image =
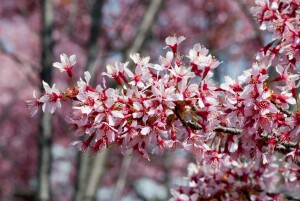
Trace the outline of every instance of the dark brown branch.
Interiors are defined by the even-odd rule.
[[[271,99],[271,103],[273,103],[279,111],[285,114],[289,117],[293,115],[293,112],[289,111],[285,109],[280,106],[279,106],[272,100]]]
[[[193,128],[191,127],[190,127],[188,123],[182,118],[178,111],[179,110],[177,106],[174,107],[176,108],[172,111],[174,112],[176,116],[186,128]]]
[[[200,130],[202,129],[201,125],[195,122],[187,122],[182,118],[178,112],[178,109],[176,105],[175,108],[173,111],[177,117],[182,123],[185,127],[188,127],[194,130]],[[234,135],[239,135],[242,131],[243,130],[235,128],[231,128],[220,126],[218,126],[212,131],[217,132],[221,132]],[[197,108],[194,106],[192,106],[192,109],[195,111],[197,111]]]
[[[189,127],[194,130],[201,130],[202,129],[201,125],[196,122],[193,122],[189,121],[191,122],[186,122]]]
[[[221,126],[218,126],[212,131],[216,132],[220,132],[234,135],[238,135],[243,131],[240,129],[234,128],[230,128]],[[193,122],[185,122],[185,121],[181,119],[179,120],[183,123],[184,121],[184,124],[187,128],[187,126],[192,129],[195,130],[200,130],[202,129],[201,125],[197,124],[199,123]]]
[[[278,151],[282,153],[287,153],[293,151],[291,150],[297,146],[297,143],[291,142],[280,142],[276,148],[274,148]],[[262,135],[261,137],[266,140],[268,140],[272,139],[272,137],[267,135]],[[278,139],[275,140],[279,141]],[[300,149],[299,152],[300,154]]]
[[[182,118],[178,112],[178,108],[176,106],[175,109],[173,111],[177,117],[187,129],[188,128],[195,130],[200,130],[202,129],[201,125],[195,122],[187,122]],[[222,126],[218,126],[213,129],[214,132],[220,132],[233,135],[239,135],[243,131],[242,129],[234,128],[230,128]],[[278,151],[282,152],[289,152],[293,150],[291,149],[297,147],[297,143],[289,142],[282,142],[278,144],[275,149]],[[266,140],[270,140],[272,138],[266,135],[262,135],[261,137]],[[196,109],[193,105],[193,110],[196,111]],[[299,152],[300,154],[300,149]]]
[[[234,128],[230,128],[221,126],[217,126],[214,130],[216,132],[220,132],[234,135],[238,135],[243,131],[240,129]]]

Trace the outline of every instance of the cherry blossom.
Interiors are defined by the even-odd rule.
[[[36,92],[34,89],[33,94],[33,98],[35,99],[31,100],[28,100],[26,101],[30,109],[32,110],[31,115],[32,116],[36,115],[36,114],[38,111],[40,105],[42,104],[40,100],[36,98]]]
[[[43,81],[45,92],[40,99],[34,95],[34,100],[28,102],[33,109],[32,114],[36,114],[38,106],[42,105],[42,110],[52,112],[61,107],[60,101],[72,102],[73,113],[68,120],[78,134],[86,136],[86,140],[74,142],[82,151],[87,150],[96,153],[112,145],[120,147],[122,151],[129,150],[149,160],[149,152],[161,154],[165,151],[177,148],[181,148],[195,155],[196,164],[190,166],[187,178],[188,183],[172,190],[172,200],[212,200],[216,197],[220,200],[278,200],[283,198],[282,192],[269,192],[268,188],[277,173],[281,173],[287,183],[299,183],[299,153],[300,109],[298,91],[300,86],[299,77],[299,2],[293,0],[289,1],[256,0],[257,6],[252,10],[263,29],[273,33],[272,41],[259,51],[249,69],[235,79],[227,76],[224,83],[218,84],[213,80],[214,70],[222,63],[197,42],[186,54],[179,52],[178,46],[184,41],[186,37],[167,37],[165,41],[168,49],[165,57],[161,55],[159,64],[151,63],[150,56],[142,57],[137,53],[129,55],[135,64],[117,62],[113,65],[108,64],[103,75],[116,81],[122,87],[115,89],[100,85],[95,87],[90,85],[91,74],[84,72],[84,79],[80,79],[70,90],[59,92],[55,85],[51,88]],[[56,64],[61,71],[68,62],[73,65],[75,59],[64,55],[61,59],[62,63]],[[280,161],[291,161],[292,165],[279,169],[274,164]],[[270,71],[277,72],[275,78],[271,78]],[[282,153],[274,158],[277,152]]]
[[[165,41],[167,45],[167,46],[171,48],[174,54],[178,53],[177,52],[177,48],[180,43],[186,39],[184,36],[181,36],[177,38],[178,37],[174,36],[172,37],[167,37],[165,40]]]
[[[68,56],[64,53],[60,55],[60,57],[61,63],[57,62],[56,62],[52,65],[57,68],[62,72],[67,72],[69,77],[72,77],[72,70],[74,66],[76,63],[76,57],[75,55],[71,55],[68,59]]]
[[[61,105],[60,100],[62,97],[59,90],[56,88],[55,84],[54,84],[51,89],[50,87],[47,83],[43,81],[43,86],[45,90],[45,94],[39,99],[42,104],[43,102],[42,108],[43,112],[49,112],[52,114],[55,112],[56,108],[61,108]]]

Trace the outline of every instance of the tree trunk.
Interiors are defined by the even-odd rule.
[[[129,54],[132,53],[139,52],[142,48],[146,40],[146,39],[150,32],[153,24],[157,15],[158,15],[160,9],[161,9],[163,2],[163,0],[152,0],[145,14],[141,23],[137,34],[134,41],[133,42],[131,47],[126,51],[125,52],[125,57],[127,61],[129,58]],[[124,155],[121,167],[120,166],[120,171],[116,185],[114,193],[112,200],[117,201],[121,199],[122,193],[126,183],[126,179],[129,168],[131,161],[131,157],[130,151],[127,151]]]
[[[78,161],[76,183],[75,190],[74,201],[83,201],[94,200],[96,191],[98,184],[101,179],[101,176],[104,171],[104,167],[106,154],[106,151],[103,151],[97,155],[94,159],[89,158],[86,153],[82,153],[78,152]],[[92,20],[90,30],[90,34],[88,44],[87,55],[86,68],[85,70],[89,71],[91,75],[91,80],[90,82],[92,86],[96,79],[96,75],[94,66],[93,66],[97,57],[98,48],[97,47],[97,42],[99,35],[99,30],[101,23],[102,14],[103,0],[95,0],[92,6],[90,16]]]
[[[39,128],[40,130],[38,143],[39,151],[38,174],[38,178],[37,201],[50,201],[50,173],[52,158],[51,153],[52,131],[52,119],[50,113],[42,113],[39,122]],[[41,9],[42,22],[41,29],[41,46],[42,52],[41,63],[42,69],[40,74],[40,78],[46,82],[50,84],[52,80],[52,65],[53,53],[52,49],[53,44],[52,37],[53,15],[53,9],[52,0],[41,0]],[[41,85],[41,91],[43,88]]]

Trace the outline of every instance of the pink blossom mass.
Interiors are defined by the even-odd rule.
[[[45,94],[39,99],[43,106],[43,111],[53,112],[61,106],[60,101],[71,101],[73,112],[68,123],[72,125],[80,135],[87,136],[86,140],[74,142],[82,150],[88,150],[94,154],[112,146],[120,148],[123,153],[127,150],[150,161],[150,155],[155,153],[161,155],[168,150],[180,148],[193,154],[197,163],[189,165],[186,185],[176,187],[171,190],[172,200],[279,200],[285,198],[283,192],[267,190],[272,183],[271,181],[281,174],[287,184],[299,185],[299,177],[300,107],[297,92],[299,85],[299,12],[299,1],[275,1],[270,5],[269,0],[264,1],[256,1],[257,6],[251,10],[261,24],[260,28],[272,32],[274,41],[258,52],[256,57],[249,69],[236,78],[226,77],[224,83],[218,84],[213,80],[214,70],[220,67],[221,63],[205,47],[198,43],[191,47],[189,51],[181,53],[179,48],[186,38],[182,36],[167,37],[165,41],[167,50],[166,56],[160,56],[160,63],[151,63],[150,57],[141,57],[139,53],[130,54],[131,62],[110,64],[102,74],[117,81],[118,89],[100,85],[89,86],[89,72],[85,72],[85,81],[81,79],[72,88],[74,96],[70,98],[65,91],[59,92],[54,85],[52,89],[44,82]],[[53,66],[65,69],[65,65],[74,64],[74,56],[70,56],[70,62],[65,54],[61,55],[62,64],[56,62]],[[280,160],[285,162],[285,167],[279,167]],[[270,71],[275,72],[275,78],[270,78]]]

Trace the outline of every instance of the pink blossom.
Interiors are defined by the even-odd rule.
[[[178,37],[174,36],[172,37],[167,37],[165,40],[165,44],[166,42],[167,46],[171,48],[174,54],[178,53],[177,52],[177,48],[180,43],[186,39],[184,36],[181,36],[177,38]]]
[[[41,102],[37,97],[36,99],[36,92],[34,89],[33,94],[33,98],[35,99],[31,100],[26,100],[27,103],[29,107],[32,111],[31,112],[31,116],[33,117],[37,112],[39,107],[42,103]]]
[[[55,87],[55,84],[54,84],[51,89],[47,83],[43,81],[43,86],[45,90],[45,94],[40,98],[40,102],[43,103],[42,108],[43,112],[49,112],[52,114],[55,112],[56,108],[61,108],[61,105],[60,100],[62,97],[59,90]]]
[[[132,74],[130,70],[127,67],[129,63],[130,62],[123,63],[119,62],[115,62],[115,65],[110,65],[110,64],[106,66],[107,72],[103,72],[102,75],[105,75],[111,78],[114,78],[117,83],[122,86],[122,80],[126,83],[128,82],[126,76],[125,77],[125,72],[130,76],[132,76]]]
[[[221,63],[198,43],[186,55],[178,51],[178,46],[186,37],[166,37],[166,44],[172,51],[167,52],[165,57],[161,56],[158,64],[150,63],[150,56],[142,57],[137,53],[129,55],[134,63],[134,72],[129,69],[129,62],[123,63],[117,62],[113,65],[107,65],[107,72],[102,74],[113,79],[123,88],[114,89],[99,84],[95,89],[90,84],[91,76],[88,72],[84,72],[84,79],[80,79],[76,86],[61,92],[43,82],[45,92],[40,99],[35,96],[31,103],[34,115],[39,105],[46,111],[53,113],[60,104],[60,100],[73,102],[73,114],[68,121],[79,135],[87,136],[85,140],[74,142],[82,151],[89,150],[95,153],[110,146],[117,146],[123,150],[130,150],[149,160],[149,152],[161,154],[167,150],[182,148],[195,156],[197,164],[190,166],[186,184],[172,190],[173,200],[211,200],[217,198],[225,200],[237,200],[245,198],[249,200],[276,200],[282,196],[278,193],[270,194],[267,190],[267,182],[275,177],[275,171],[281,170],[270,166],[275,163],[272,157],[276,151],[284,154],[277,157],[296,160],[299,158],[300,106],[297,91],[300,85],[298,72],[299,64],[299,3],[292,1],[273,1],[265,0],[258,0],[254,13],[263,28],[273,33],[274,40],[262,48],[250,68],[236,79],[225,77],[225,83],[219,84],[212,79],[215,70]],[[298,169],[288,167],[284,175],[286,182],[296,182]],[[63,65],[76,59],[61,56],[62,63],[54,66],[66,71]],[[269,72],[276,69],[278,75],[270,80]],[[291,105],[295,105],[297,109],[289,111]]]
[[[56,62],[52,65],[57,68],[62,72],[67,72],[69,77],[72,77],[72,70],[74,66],[76,63],[76,57],[75,55],[71,55],[68,59],[68,56],[65,54],[61,54],[60,57],[61,62],[59,63],[60,62]]]

